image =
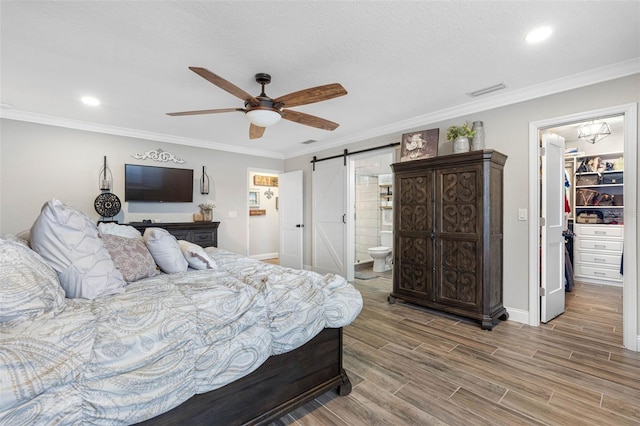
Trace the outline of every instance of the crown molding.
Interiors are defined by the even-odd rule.
[[[46,115],[17,110],[7,109],[0,109],[0,118],[4,118],[9,119],[86,131],[155,141],[202,148],[211,149],[248,155],[279,159],[285,159],[284,155],[280,153],[264,150],[245,148],[203,140],[182,137],[139,130],[68,119]]]
[[[524,88],[498,93],[460,105],[399,121],[340,138],[322,140],[322,150],[338,147],[382,136],[398,137],[407,130],[437,122],[525,101],[636,74],[640,72],[640,56],[632,59]],[[208,141],[145,131],[74,120],[10,109],[0,109],[0,118],[22,121],[135,138],[203,148],[276,159],[286,159],[318,152],[318,147],[313,145],[297,150],[291,150],[286,154],[271,151],[245,148]]]
[[[558,93],[640,73],[640,56],[630,60],[602,67],[520,89],[503,92],[457,106],[414,117],[409,119],[354,134],[341,138],[323,140],[323,150],[342,146],[381,136],[388,135],[399,139],[401,134],[413,128],[513,104]],[[290,158],[317,152],[317,148],[308,147],[288,154],[285,158]]]

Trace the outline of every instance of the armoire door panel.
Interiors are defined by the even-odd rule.
[[[431,239],[423,238],[407,238],[399,237],[399,243],[396,248],[399,252],[399,260],[396,265],[401,276],[401,284],[400,289],[407,291],[418,292],[426,295],[432,290],[433,270],[431,266],[433,253]]]
[[[457,167],[450,170],[436,170],[436,181],[439,185],[436,190],[436,218],[442,219],[435,228],[440,232],[463,233],[474,234],[479,231],[480,212],[478,208],[478,202],[482,192],[478,186],[481,181],[481,167],[466,168]]]
[[[460,303],[477,307],[481,298],[479,283],[480,278],[478,265],[477,246],[474,241],[441,240],[436,249],[436,266],[436,276],[437,290],[435,296],[436,301],[444,303]]]

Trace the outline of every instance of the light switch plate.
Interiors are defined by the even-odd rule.
[[[526,221],[527,219],[527,209],[518,209],[518,220],[521,221]]]

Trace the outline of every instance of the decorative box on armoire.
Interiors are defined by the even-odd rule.
[[[503,169],[507,156],[494,150],[480,150],[467,153],[449,155],[392,164],[394,175],[394,249],[393,290],[388,299],[390,303],[395,303],[396,299],[480,321],[482,329],[491,330],[498,319],[505,320],[509,317],[503,305]]]

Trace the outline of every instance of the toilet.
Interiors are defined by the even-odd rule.
[[[393,242],[393,231],[380,231],[381,237],[381,246],[369,248],[367,253],[374,259],[373,268],[373,272],[384,272],[391,269],[391,257]]]

